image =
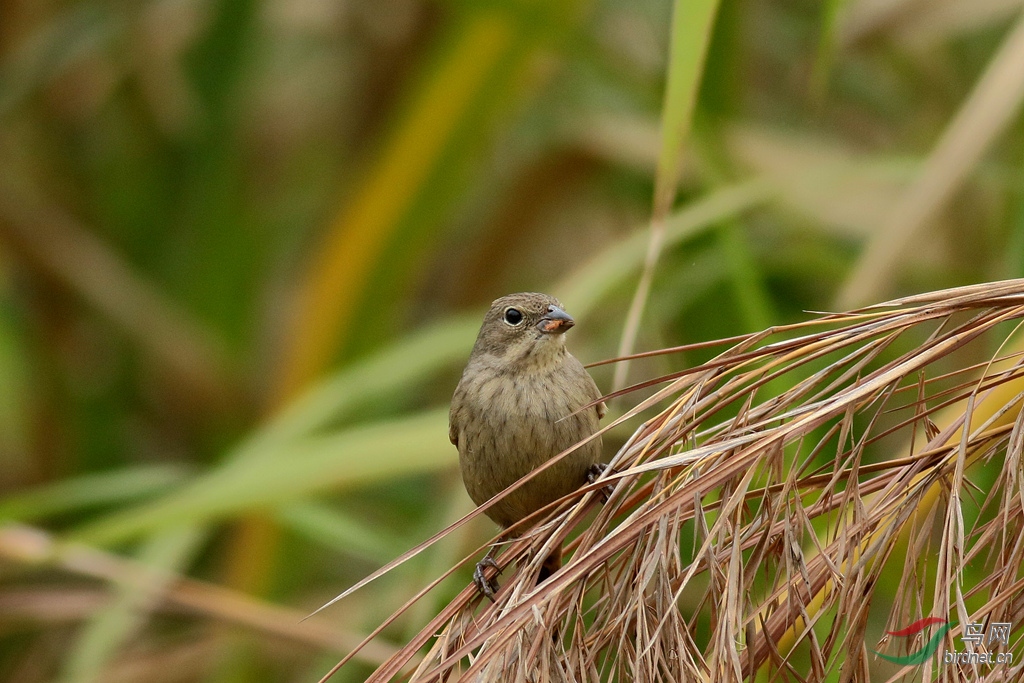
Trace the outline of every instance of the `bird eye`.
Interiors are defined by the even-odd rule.
[[[504,314],[504,320],[509,324],[515,326],[521,323],[523,319],[523,314],[518,309],[509,307]]]

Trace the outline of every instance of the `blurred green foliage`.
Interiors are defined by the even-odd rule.
[[[614,355],[647,245],[671,18],[669,0],[507,1],[151,0],[144,2],[1,0],[0,25],[0,521],[33,524],[67,542],[84,541],[161,571],[174,571],[308,612],[382,563],[469,511],[446,436],[446,406],[485,304],[510,290],[543,290],[561,297],[579,321],[570,346],[586,363]],[[831,308],[864,252],[917,178],[1008,34],[1017,6],[996,0],[887,3],[721,0],[675,202],[635,349],[642,350],[729,336]],[[150,605],[158,586],[99,581],[68,568],[35,568],[0,546],[0,681],[315,680],[336,656],[317,641],[296,649],[257,627],[239,636],[201,609],[187,618]],[[1024,217],[1023,124],[1015,114],[964,182],[945,194],[885,282],[861,300],[1021,274]],[[360,635],[495,532],[480,520],[322,617]],[[654,376],[707,357],[690,353],[633,363],[632,379]],[[384,634],[398,643],[425,613],[414,611]],[[466,584],[465,568],[431,596],[435,606]],[[358,680],[367,671],[355,665],[337,680]],[[610,370],[593,371],[602,388],[610,389]]]

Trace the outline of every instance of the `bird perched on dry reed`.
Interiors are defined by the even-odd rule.
[[[458,449],[462,477],[471,499],[479,506],[567,448],[596,433],[606,409],[597,386],[582,364],[566,350],[564,333],[575,324],[556,298],[540,293],[516,293],[495,300],[486,315],[451,404],[449,437]],[[485,513],[504,529],[600,475],[604,468],[600,462],[602,443],[599,436],[580,447],[491,506]],[[484,567],[496,567],[489,551],[474,571],[474,581],[483,594],[493,600],[497,586],[493,579],[485,579]],[[562,553],[558,550],[545,561],[541,579],[559,566]]]

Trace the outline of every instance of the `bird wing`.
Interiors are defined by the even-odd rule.
[[[581,375],[582,381],[589,385],[590,401],[599,401],[595,406],[597,414],[599,420],[603,419],[607,411],[607,406],[605,402],[599,400],[603,395],[591,376],[584,366],[579,361],[574,358],[575,371]]]
[[[449,417],[449,439],[453,445],[458,446],[462,410],[461,409],[462,398],[460,395],[461,387],[461,382],[452,399]]]
[[[449,439],[452,444],[458,447],[459,428],[452,416],[450,416],[449,433]]]
[[[607,411],[607,404],[603,401],[599,401],[595,407],[599,420],[603,419]],[[593,395],[593,400],[600,399],[602,395],[595,382],[590,377],[591,391]],[[588,378],[591,376],[587,373]]]

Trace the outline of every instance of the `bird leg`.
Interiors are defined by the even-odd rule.
[[[608,464],[599,462],[591,465],[588,470],[587,475],[587,480],[589,484],[595,484],[608,469]],[[597,490],[601,497],[601,502],[606,503],[609,499],[614,491],[614,485],[608,484]]]
[[[473,581],[479,592],[492,602],[495,602],[495,595],[499,588],[496,577],[486,577],[484,572],[488,568],[493,568],[497,574],[501,574],[501,569],[493,558],[497,546],[491,546],[487,553],[476,565],[473,575]]]

